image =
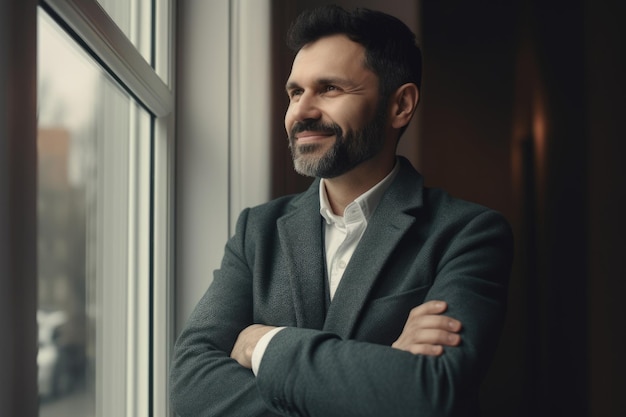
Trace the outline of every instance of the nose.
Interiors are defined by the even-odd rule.
[[[319,107],[318,97],[312,92],[306,91],[291,101],[287,113],[287,118],[291,118],[293,122],[297,122],[311,119],[316,120],[321,118],[321,111]]]

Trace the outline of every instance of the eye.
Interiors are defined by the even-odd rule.
[[[340,87],[335,84],[324,84],[320,90],[321,94],[327,97],[333,97],[341,95],[344,90]]]
[[[296,88],[288,90],[287,94],[290,99],[292,99],[296,97],[301,95],[303,93],[303,89],[299,88]]]

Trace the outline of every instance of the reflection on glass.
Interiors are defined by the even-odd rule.
[[[94,417],[103,415],[102,394],[111,386],[125,387],[126,367],[122,355],[114,356],[115,352],[125,352],[126,332],[125,313],[128,254],[128,229],[131,224],[129,185],[135,174],[130,155],[137,152],[138,143],[149,144],[150,116],[136,104],[40,9],[38,24],[39,39],[38,52],[38,293],[39,305],[37,317],[39,326],[38,377],[40,400],[40,417]],[[110,313],[111,308],[121,312],[119,316]],[[111,307],[111,299],[120,304]]]

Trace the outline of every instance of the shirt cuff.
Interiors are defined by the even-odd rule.
[[[252,370],[255,376],[257,375],[260,365],[262,359],[266,349],[269,344],[271,340],[277,333],[286,327],[278,327],[273,329],[264,335],[258,342],[253,352],[251,360]]]

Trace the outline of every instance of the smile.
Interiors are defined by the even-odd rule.
[[[314,142],[326,139],[335,135],[332,132],[328,132],[304,131],[296,134],[296,138],[299,143],[303,143]]]

